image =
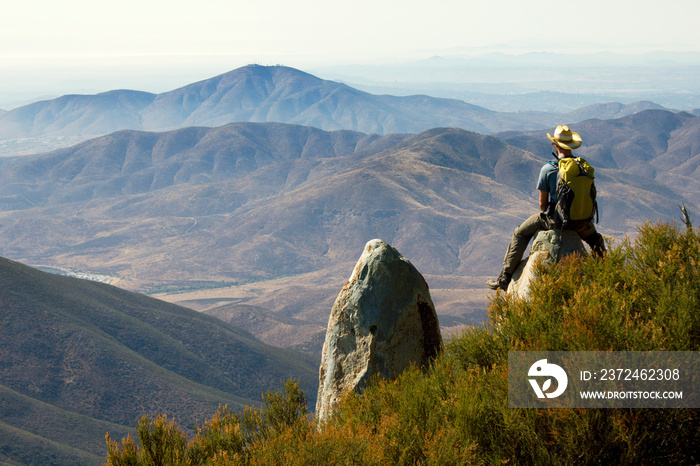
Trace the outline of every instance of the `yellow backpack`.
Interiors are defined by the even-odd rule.
[[[594,168],[583,158],[564,157],[558,161],[557,191],[557,202],[555,208],[555,218],[560,224],[563,229],[578,229],[598,215],[598,208],[596,198],[596,189],[594,181]]]

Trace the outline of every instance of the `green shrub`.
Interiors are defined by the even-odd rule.
[[[111,466],[144,465],[171,465],[226,464],[230,461],[237,462],[250,462],[252,452],[272,439],[291,431],[302,437],[313,429],[312,421],[307,418],[306,397],[296,380],[288,380],[284,387],[284,393],[268,392],[263,396],[263,406],[259,408],[246,407],[242,413],[234,413],[227,406],[223,406],[208,420],[196,428],[194,438],[188,442],[188,436],[172,421],[168,422],[166,416],[160,415],[155,419],[145,416],[139,421],[138,436],[140,447],[130,435],[121,441],[121,445],[111,440],[107,434],[108,452],[107,464]]]
[[[449,342],[427,373],[412,368],[393,381],[375,380],[361,394],[347,393],[330,419],[318,425],[305,413],[305,396],[293,381],[286,384],[283,394],[267,393],[262,409],[248,408],[240,415],[223,408],[197,430],[195,438],[186,444],[183,435],[163,418],[141,420],[139,431],[140,449],[129,436],[120,445],[110,441],[108,464],[156,464],[153,458],[166,458],[178,464],[272,464],[417,464],[436,465],[465,464],[697,464],[700,460],[700,414],[695,409],[512,409],[507,406],[507,358],[509,350],[589,351],[600,350],[631,351],[698,351],[700,344],[700,271],[700,243],[697,233],[666,224],[641,226],[635,242],[625,240],[619,245],[611,245],[605,258],[570,258],[557,265],[541,269],[541,278],[533,283],[529,300],[497,293],[489,307],[490,323],[486,328],[471,327]]]
[[[187,465],[186,452],[187,436],[179,430],[173,421],[168,422],[166,415],[160,415],[155,419],[146,416],[139,420],[138,436],[141,447],[137,447],[132,437],[128,435],[122,442],[120,450],[118,443],[111,441],[107,434],[107,441],[109,450],[108,465],[120,466],[137,465],[157,466],[164,465]]]

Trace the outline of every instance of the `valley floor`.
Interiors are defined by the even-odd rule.
[[[164,293],[153,295],[157,298],[215,316],[247,330],[266,343],[280,347],[297,349],[312,354],[320,355],[330,312],[337,295],[344,283],[344,277],[352,271],[352,263],[345,266],[323,271],[227,287],[176,293]],[[479,325],[487,318],[486,311],[492,291],[485,287],[486,277],[445,275],[425,275],[440,322],[443,338],[448,339],[459,333],[468,325]]]

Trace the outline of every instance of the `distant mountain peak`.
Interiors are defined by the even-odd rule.
[[[251,64],[227,72],[200,82],[183,87],[186,88],[193,86],[197,86],[210,81],[222,82],[256,78],[265,80],[304,79],[314,83],[332,83],[331,81],[327,81],[305,72],[298,69],[280,65],[268,66],[255,64]]]
[[[59,138],[84,139],[126,129],[136,130],[163,131],[193,126],[215,127],[236,122],[274,122],[316,127],[325,131],[350,130],[369,134],[416,133],[437,127],[453,127],[484,134],[515,130],[522,131],[539,130],[554,126],[561,115],[517,113],[502,113],[454,99],[431,97],[427,95],[396,96],[371,94],[336,81],[326,80],[295,68],[280,65],[270,66],[251,64],[159,95],[133,90],[113,90],[94,95],[69,95],[28,105],[0,114],[0,140],[23,140],[24,145],[37,144],[36,137],[45,148],[45,138],[56,138],[54,148],[66,146]],[[632,106],[592,107],[580,113],[584,118],[568,118],[576,121],[591,118],[617,117],[649,107],[653,104]],[[17,154],[29,152],[13,143],[5,147]],[[429,59],[442,61],[442,56]]]

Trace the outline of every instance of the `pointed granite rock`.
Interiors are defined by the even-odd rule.
[[[360,390],[376,374],[390,380],[412,365],[425,368],[440,350],[442,343],[438,320],[430,295],[427,283],[415,267],[394,248],[381,240],[376,239],[368,242],[349,280],[342,288],[332,309],[328,325],[319,374],[319,386],[316,413],[318,419],[325,419],[331,412],[333,406],[347,390]]]

